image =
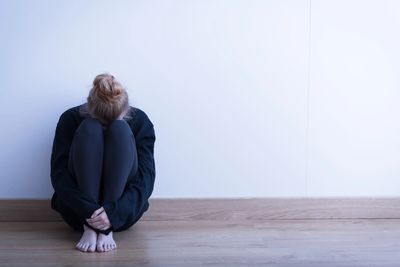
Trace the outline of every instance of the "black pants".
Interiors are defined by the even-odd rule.
[[[99,120],[92,118],[86,118],[81,122],[74,135],[70,150],[68,165],[69,170],[75,176],[80,190],[89,196],[100,205],[109,202],[117,200],[123,193],[127,180],[131,172],[136,172],[138,168],[138,164],[135,139],[133,134],[127,122],[123,120],[114,120],[104,129]],[[90,227],[84,218],[79,218],[70,210],[64,207],[61,215],[68,224],[77,230],[83,231],[83,224]],[[129,221],[119,229],[115,229],[115,231],[121,231],[127,229],[139,219],[135,220]],[[93,228],[97,232],[102,232]]]

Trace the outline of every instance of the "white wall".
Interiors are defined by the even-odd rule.
[[[0,143],[0,198],[49,198],[53,191],[50,182],[50,156],[55,127],[60,114],[67,108],[84,102],[94,76],[103,71],[111,72],[128,88],[132,104],[144,110],[154,123],[157,137],[155,152],[157,177],[153,197],[264,197],[287,196],[399,196],[400,190],[400,147],[400,75],[400,38],[397,33],[400,25],[400,1],[351,1],[293,0],[249,1],[245,0],[159,1],[9,1],[1,1],[0,18],[0,116],[1,122]]]
[[[400,36],[397,32],[400,28],[400,1],[346,1],[312,1],[311,58],[311,74],[309,132],[308,194],[317,196],[334,195],[361,195],[398,196],[400,192],[400,45]]]

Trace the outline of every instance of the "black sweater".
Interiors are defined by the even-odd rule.
[[[103,206],[112,226],[110,230],[114,230],[125,224],[128,218],[135,219],[149,208],[149,204],[148,200],[153,191],[156,173],[155,171],[154,150],[155,137],[154,126],[148,117],[145,112],[135,107],[130,107],[130,113],[133,118],[126,119],[135,137],[138,160],[138,171],[130,176],[122,195],[117,201],[106,203]],[[70,108],[62,113],[56,127],[51,157],[51,181],[54,191],[51,201],[51,207],[56,210],[54,203],[56,201],[60,201],[82,218],[90,218],[93,212],[102,206],[92,200],[81,191],[79,190],[76,180],[67,168],[69,151],[75,131],[85,117],[78,112],[81,105]]]

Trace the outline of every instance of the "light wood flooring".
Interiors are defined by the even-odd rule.
[[[142,220],[126,231],[114,234],[118,246],[117,250],[103,253],[84,253],[73,248],[80,236],[61,221],[43,222],[0,222],[0,266],[162,266],[294,266],[298,267],[363,266],[400,266],[400,219],[315,219],[255,220],[233,220],[220,218],[219,220]]]

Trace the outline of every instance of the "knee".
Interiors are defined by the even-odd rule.
[[[103,131],[102,125],[100,121],[98,119],[92,118],[87,118],[83,120],[79,126],[78,129],[79,134],[92,137],[102,137]]]
[[[133,134],[129,125],[125,120],[113,120],[107,127],[107,135],[112,136],[121,137],[121,135],[126,135],[128,136],[133,135]]]

